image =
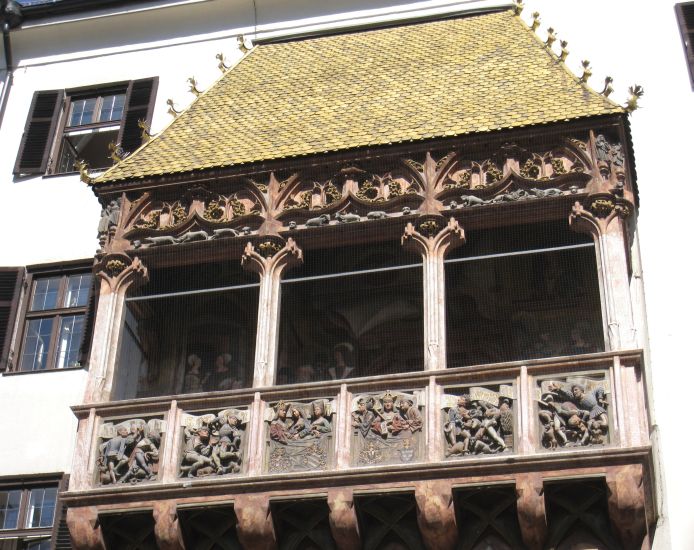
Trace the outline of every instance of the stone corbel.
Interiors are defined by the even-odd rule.
[[[446,364],[446,356],[445,339],[446,335],[445,318],[445,277],[443,261],[447,252],[466,242],[464,232],[455,218],[451,217],[446,225],[443,216],[429,215],[420,217],[417,221],[408,223],[401,239],[402,245],[407,249],[420,254],[423,259],[423,286],[424,306],[425,370],[435,370],[444,369]]]
[[[238,495],[234,501],[234,510],[238,521],[236,529],[239,540],[246,550],[276,550],[277,546],[269,501],[266,495]]]
[[[279,324],[279,289],[281,276],[284,270],[299,264],[303,261],[303,253],[292,238],[287,239],[286,244],[283,239],[276,237],[266,237],[256,243],[248,242],[244,251],[241,261],[243,267],[260,275],[260,290],[259,294],[258,327],[256,341],[254,380],[253,387],[260,387],[269,386],[274,383],[277,339]]]
[[[156,501],[153,507],[153,515],[155,522],[154,530],[158,548],[162,550],[184,550],[183,538],[178,519],[175,501]]]
[[[96,507],[86,507],[68,508],[67,513],[67,524],[71,539],[74,550],[105,550],[105,545],[99,521]]]
[[[101,295],[105,294],[104,290],[114,294],[125,290],[131,286],[143,284],[148,281],[148,270],[138,257],[132,258],[123,253],[105,255],[94,267],[94,272],[98,278],[102,281],[102,288]]]
[[[458,535],[451,483],[443,480],[416,482],[415,487],[415,497],[417,505],[417,522],[425,545],[428,550],[452,550],[457,547]]]
[[[624,220],[631,216],[634,209],[632,203],[624,198],[614,193],[596,193],[588,196],[584,202],[575,202],[569,218],[569,225],[576,231],[592,234],[597,237],[606,234],[611,223],[615,220]]]
[[[352,490],[347,488],[340,489],[332,489],[328,491],[327,500],[328,506],[330,511],[329,516],[329,521],[332,534],[339,550],[358,550],[362,548]]]
[[[523,540],[529,550],[543,550],[548,533],[548,528],[545,509],[543,481],[541,475],[536,473],[529,473],[525,474],[519,474],[516,478],[517,512]]]
[[[637,550],[648,546],[644,542],[648,534],[645,506],[645,496],[643,487],[644,479],[642,466],[637,464],[622,466],[610,467],[607,472],[608,500],[608,511],[612,527],[622,543],[625,550]]]

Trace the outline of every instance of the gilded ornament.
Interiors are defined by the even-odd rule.
[[[615,208],[615,204],[612,200],[608,199],[596,199],[590,204],[590,209],[596,216],[601,217],[605,217],[609,215]]]
[[[120,274],[126,269],[127,265],[124,261],[117,259],[112,259],[107,262],[105,268],[107,273],[110,277],[114,277]]]
[[[539,29],[540,23],[540,13],[536,11],[537,12],[533,12],[532,16],[533,20],[531,24],[531,30],[536,31],[538,27]]]
[[[325,193],[326,201],[326,205],[328,205],[338,201],[342,198],[342,195],[338,188],[331,182],[329,182],[324,189]]]
[[[633,86],[629,87],[630,96],[625,107],[626,110],[629,114],[638,108],[638,100],[644,95],[644,90],[642,86],[638,85]]]
[[[428,220],[421,223],[418,228],[421,233],[431,237],[437,234],[441,226],[434,220]]]
[[[294,196],[299,198],[298,199],[293,197],[288,199],[284,206],[284,210],[297,209],[309,209],[311,205],[312,191],[303,191]]]
[[[401,196],[403,193],[402,187],[400,183],[396,181],[391,178],[388,178],[387,185],[389,192],[389,197],[394,197]]]
[[[540,167],[531,159],[527,159],[523,166],[521,167],[520,172],[521,176],[527,179],[538,179],[540,175]]]
[[[501,180],[503,176],[502,172],[497,166],[493,164],[489,164],[486,168],[485,178],[487,184],[494,183]]]
[[[587,83],[588,80],[592,74],[592,70],[590,68],[590,61],[584,59],[581,63],[583,68],[583,73],[580,78],[580,82],[583,83]]]
[[[283,248],[279,244],[273,241],[264,241],[258,245],[258,249],[260,254],[265,258],[269,258],[273,256]]]
[[[562,159],[558,158],[551,158],[550,163],[552,167],[553,171],[555,175],[565,174],[566,172]]]
[[[203,213],[203,218],[209,221],[217,222],[224,221],[224,216],[225,210],[220,204],[218,200],[211,200],[206,207]]]
[[[371,202],[376,202],[379,198],[379,189],[375,186],[371,180],[364,182],[364,183],[356,194],[357,197],[363,200]]]

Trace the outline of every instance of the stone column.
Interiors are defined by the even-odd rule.
[[[339,550],[358,550],[362,548],[352,489],[346,488],[339,489],[328,489],[327,501],[330,512],[329,517],[330,528],[334,539]]]
[[[608,511],[611,525],[621,541],[625,550],[637,550],[650,547],[646,539],[648,532],[645,508],[645,496],[643,486],[644,481],[643,468],[639,463],[634,465],[618,466],[608,468],[606,481],[608,488]]]
[[[543,550],[548,533],[548,528],[545,509],[543,482],[541,474],[536,473],[517,474],[516,481],[517,505],[517,512],[523,540],[529,550]]]
[[[417,521],[425,546],[429,550],[452,550],[457,547],[458,539],[458,532],[456,521],[451,482],[444,480],[435,480],[431,481],[415,482],[415,497],[417,505]]]
[[[94,336],[90,360],[88,380],[84,398],[84,403],[97,403],[111,400],[121,330],[123,323],[126,291],[132,286],[144,283],[149,279],[147,270],[138,257],[132,259],[124,253],[106,255],[95,265],[94,273],[101,280],[99,299],[93,332]]]
[[[89,507],[70,507],[67,511],[67,523],[73,548],[76,550],[105,550],[105,545],[101,529],[98,520],[98,516],[96,507],[91,506]]]
[[[421,254],[423,261],[424,341],[424,370],[438,370],[445,369],[446,361],[445,286],[444,259],[447,252],[464,243],[465,239],[464,232],[452,216],[445,227],[443,216],[430,215],[423,216],[414,223],[408,223],[401,240],[404,247]]]
[[[237,517],[237,535],[243,547],[247,550],[276,550],[277,546],[269,500],[265,494],[245,494],[237,496],[234,500],[234,511]]]
[[[185,548],[176,510],[176,502],[171,500],[156,501],[153,506],[153,515],[155,522],[154,530],[158,548],[162,550],[184,550]]]
[[[250,242],[246,246],[241,262],[245,268],[260,274],[260,284],[254,372],[253,387],[264,387],[273,385],[276,372],[277,351],[280,305],[280,282],[283,271],[288,267],[301,263],[303,258],[302,251],[298,247],[293,239],[289,238],[286,242],[276,237],[267,237],[264,241],[260,242],[257,246]]]

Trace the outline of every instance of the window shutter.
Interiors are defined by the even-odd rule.
[[[98,304],[98,296],[100,284],[99,280],[95,277],[92,283],[88,299],[84,330],[80,347],[80,362],[83,367],[87,367],[91,348],[96,309]]]
[[[69,474],[64,474],[58,489],[59,495],[56,504],[53,528],[51,539],[51,546],[52,550],[71,550],[73,549],[66,518],[67,512],[67,508],[60,497],[60,493],[68,489]]]
[[[0,371],[7,369],[14,324],[24,272],[23,268],[0,268]]]
[[[691,84],[694,90],[694,2],[683,3],[675,6],[684,48],[688,64]]]
[[[13,174],[41,174],[45,173],[63,101],[65,95],[64,90],[52,90],[35,92],[22,138]]]
[[[136,80],[130,82],[128,88],[125,101],[126,107],[123,117],[123,121],[118,138],[120,145],[124,152],[130,153],[137,149],[142,143],[141,131],[138,125],[138,120],[145,120],[148,125],[151,121],[158,81],[157,77],[144,79]]]

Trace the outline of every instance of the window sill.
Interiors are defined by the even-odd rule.
[[[50,369],[27,371],[5,372],[2,373],[2,376],[13,376],[34,374],[54,372],[64,372],[69,371],[88,370],[86,366],[79,366],[75,367],[57,368]]]

